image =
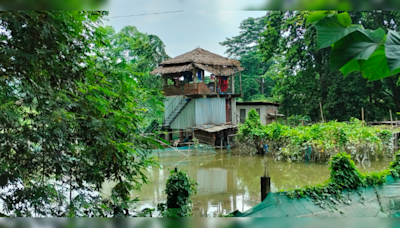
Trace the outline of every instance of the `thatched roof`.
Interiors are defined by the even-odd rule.
[[[199,48],[194,49],[194,50],[178,56],[174,58],[166,60],[159,64],[162,66],[179,64],[192,63],[198,63],[210,65],[231,66],[235,66],[238,64],[233,60],[231,60],[222,56],[215,54],[200,48]]]
[[[175,66],[161,67],[157,68],[150,73],[154,74],[168,74],[179,73],[187,71],[189,71],[194,68],[193,67],[192,64],[189,64],[180,66]]]
[[[236,72],[245,70],[240,66],[240,61],[229,59],[224,57],[210,52],[200,48],[197,48],[192,51],[162,62],[163,63],[159,63],[160,67],[151,72],[153,74],[168,74],[185,72],[195,68],[205,70],[216,75],[228,76],[232,75]]]

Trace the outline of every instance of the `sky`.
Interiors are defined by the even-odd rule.
[[[117,32],[126,25],[136,26],[139,31],[144,33],[156,35],[164,42],[167,54],[172,57],[180,55],[199,47],[217,54],[228,57],[225,53],[226,48],[218,43],[224,41],[228,38],[238,35],[240,31],[239,28],[241,21],[250,17],[260,17],[265,15],[266,11],[242,11],[246,8],[263,4],[266,0],[250,0],[246,1],[236,0],[152,0],[143,1],[120,0],[110,1],[105,8],[110,12],[103,24],[113,26]],[[152,14],[143,16],[119,17],[117,16],[135,15],[139,14]],[[174,12],[162,14],[154,14],[172,11],[184,11],[182,12]]]

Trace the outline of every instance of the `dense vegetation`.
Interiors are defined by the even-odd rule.
[[[292,127],[274,122],[265,126],[260,123],[259,116],[253,108],[249,113],[244,123],[239,126],[239,136],[237,140],[242,147],[247,147],[242,151],[255,151],[258,153],[263,153],[262,146],[266,143],[269,147],[269,151],[276,160],[285,159],[289,161],[307,160],[314,161],[324,161],[341,152],[346,152],[351,155],[354,159],[360,163],[374,159],[381,155],[383,156],[392,155],[392,131],[374,127],[366,127],[363,122],[353,118],[349,123],[332,121],[331,122],[314,124],[310,126],[300,126]]]
[[[157,93],[149,85],[153,83],[148,73],[157,62],[167,57],[162,43],[157,37],[139,33],[132,27],[123,29],[120,33],[114,34],[111,29],[104,29],[101,25],[101,18],[108,13],[102,12],[28,12],[10,11],[0,13],[0,185],[2,206],[0,213],[13,216],[131,216],[130,205],[138,199],[131,198],[130,191],[140,189],[141,185],[147,182],[147,177],[142,173],[142,169],[156,164],[155,160],[148,157],[148,152],[156,143],[150,138],[144,138],[137,131],[145,125],[146,108],[152,107],[151,113],[161,112],[160,103]],[[112,190],[112,196],[103,197],[98,194],[104,181],[116,183]],[[131,46],[120,47],[121,43]],[[125,52],[130,53],[122,57]]]
[[[326,183],[314,186],[308,186],[298,189],[281,190],[281,192],[292,198],[298,198],[310,197],[314,203],[325,209],[334,208],[334,205],[339,202],[343,202],[349,205],[352,202],[343,196],[343,190],[355,190],[361,187],[367,187],[379,185],[386,183],[386,178],[389,174],[396,178],[400,177],[398,171],[400,168],[400,150],[396,155],[394,161],[390,163],[390,167],[388,169],[378,172],[361,173],[356,167],[349,154],[344,153],[340,153],[331,158],[330,165],[330,179],[327,180]]]
[[[309,116],[313,122],[320,120],[319,102],[322,103],[325,120],[349,121],[352,116],[361,120],[361,108],[364,107],[366,121],[389,119],[389,110],[400,110],[400,88],[397,84],[399,78],[399,74],[379,80],[370,81],[362,76],[360,72],[351,72],[345,77],[338,69],[331,71],[330,65],[331,47],[320,49],[317,45],[317,31],[314,24],[307,22],[311,12],[305,11],[268,11],[265,17],[257,18],[250,18],[243,21],[240,27],[241,33],[237,36],[228,39],[220,44],[227,47],[227,54],[240,60],[246,70],[242,73],[244,100],[249,101],[253,100],[276,101],[282,103],[281,114]],[[373,30],[381,28],[385,31],[397,29],[400,17],[400,13],[396,11],[370,11],[366,12],[348,12],[353,24],[361,24],[364,28]]]

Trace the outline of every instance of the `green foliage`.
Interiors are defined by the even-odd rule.
[[[112,48],[106,38],[106,30],[101,27],[101,19],[105,12],[52,11],[29,12],[5,11],[0,13],[0,180],[1,200],[3,204],[2,213],[13,216],[129,216],[129,207],[138,200],[130,198],[130,191],[140,189],[141,185],[147,183],[147,178],[141,170],[156,164],[155,160],[148,157],[149,151],[156,143],[150,138],[145,138],[136,133],[137,128],[143,124],[145,113],[139,102],[151,100],[151,94],[134,80],[138,72],[104,51]],[[100,196],[99,192],[104,181],[116,183],[109,197]]]
[[[390,165],[389,169],[391,173],[394,177],[400,177],[400,151],[398,151],[395,156],[394,162],[393,160],[390,164]]]
[[[261,123],[260,118],[256,110],[255,109],[251,109],[248,113],[247,118],[246,118],[244,123],[239,125],[239,129],[238,132],[239,136],[237,138],[239,144],[247,146],[250,145],[257,149],[257,153],[263,153],[262,143],[261,140],[266,137],[265,126]]]
[[[387,37],[383,28],[378,28],[374,30],[364,29],[361,24],[351,25],[351,16],[346,12],[338,14],[333,13],[317,21],[315,25],[318,37],[318,48],[323,48],[333,45],[330,58],[331,70],[337,70],[343,68],[342,71],[345,75],[353,71],[360,71],[364,77],[370,80],[376,80],[397,74],[400,70],[400,62],[398,58],[400,47],[400,35],[395,31],[389,30]]]
[[[232,57],[240,61],[245,70],[241,72],[243,93],[243,97],[245,101],[257,100],[260,101],[268,97],[271,97],[271,94],[274,83],[270,76],[265,74],[274,64],[274,61],[263,61],[263,57],[261,53],[258,53],[257,47],[256,45],[261,38],[260,34],[264,31],[265,23],[264,17],[256,18],[251,18],[251,17],[241,22],[239,29],[241,30],[239,35],[227,39],[226,41],[220,42],[221,45],[226,47],[228,56]],[[235,88],[240,88],[239,80],[236,80]]]
[[[345,121],[353,117],[361,118],[361,108],[364,107],[365,114],[364,118],[368,121],[389,119],[389,110],[400,110],[400,87],[396,86],[399,76],[388,77],[381,80],[370,81],[366,78],[360,77],[361,73],[371,77],[378,76],[377,71],[371,68],[378,68],[385,64],[378,64],[385,50],[381,48],[377,49],[368,60],[351,61],[340,69],[348,76],[344,77],[340,71],[331,71],[330,67],[331,55],[331,47],[327,44],[327,48],[319,49],[322,37],[326,40],[335,38],[339,33],[335,33],[336,30],[351,30],[339,22],[334,26],[326,30],[327,34],[317,33],[319,23],[311,24],[307,22],[312,13],[308,11],[269,11],[265,19],[266,29],[262,32],[258,47],[265,61],[280,59],[280,63],[273,65],[278,67],[271,71],[269,77],[275,82],[271,95],[284,105],[279,108],[283,114],[297,115],[308,116],[314,121],[321,120],[319,102],[323,104],[323,112],[325,120],[334,120]],[[393,11],[369,11],[367,12],[348,12],[353,24],[360,23],[366,29],[374,30],[381,28],[386,31],[398,29],[398,22],[400,18],[400,13]],[[356,65],[361,61],[364,70],[360,73],[350,65]],[[332,13],[328,11],[316,12],[325,19]],[[348,18],[343,20],[345,25],[349,22]],[[337,55],[342,57],[338,60],[343,60],[342,55]]]
[[[239,134],[243,134],[245,138],[246,137],[259,137],[259,138],[263,137],[265,133],[264,126],[261,122],[258,114],[256,110],[255,109],[251,109],[248,113],[247,117],[245,121],[239,128]]]
[[[378,154],[387,155],[391,155],[392,147],[391,141],[392,133],[387,130],[374,127],[364,127],[361,121],[353,118],[350,123],[339,122],[333,121],[325,123],[319,123],[309,126],[303,126],[291,127],[275,123],[269,124],[265,126],[265,137],[261,139],[269,145],[273,156],[279,159],[294,160],[302,160],[306,158],[307,147],[311,149],[311,160],[326,160],[342,151],[346,152],[355,158],[360,163],[369,156],[373,156]]]
[[[330,163],[331,177],[326,183],[314,186],[308,186],[298,189],[291,189],[287,191],[281,190],[280,192],[291,198],[301,198],[310,197],[314,202],[316,204],[325,209],[339,202],[343,202],[347,204],[350,204],[347,199],[343,198],[341,193],[345,190],[354,190],[360,187],[365,187],[386,184],[386,177],[390,174],[389,170],[384,170],[380,172],[376,172],[361,174],[356,168],[350,156],[346,153],[339,153],[333,157]]]
[[[159,63],[170,58],[166,53],[164,43],[156,35],[142,33],[133,26],[126,26],[116,33],[112,27],[106,25],[105,29],[111,45],[109,48],[104,48],[106,54],[111,58],[117,59],[122,62],[112,65],[102,66],[107,70],[111,69],[120,71],[121,73],[130,74],[135,77],[135,79],[140,87],[148,88],[142,93],[146,99],[137,99],[138,106],[146,110],[145,115],[141,116],[144,120],[142,128],[144,128],[154,120],[160,123],[162,122],[164,112],[163,111],[164,107],[162,101],[163,97],[162,90],[162,80],[160,80],[159,76],[150,74],[153,69],[157,67]]]
[[[171,171],[170,176],[167,181],[165,193],[167,194],[167,204],[158,204],[158,210],[162,212],[163,217],[190,217],[192,210],[192,202],[190,197],[197,192],[197,183],[192,179],[183,171]]]
[[[356,168],[354,163],[351,159],[351,155],[344,153],[339,153],[333,157],[330,162],[330,168],[331,172],[330,176],[330,182],[335,183],[338,187],[346,189],[355,189],[363,185],[363,179],[360,172]]]

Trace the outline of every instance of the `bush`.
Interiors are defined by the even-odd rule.
[[[158,210],[162,212],[163,217],[191,217],[192,208],[191,204],[192,202],[190,198],[192,195],[197,193],[197,188],[196,188],[198,184],[192,179],[184,172],[175,170],[170,172],[170,176],[167,181],[165,193],[167,194],[167,204],[158,204]]]
[[[391,131],[374,127],[366,127],[362,125],[362,122],[356,119],[352,119],[350,123],[338,122],[334,121],[325,123],[320,123],[309,126],[290,127],[276,123],[272,123],[265,126],[265,132],[263,140],[267,143],[272,150],[272,154],[278,159],[286,159],[290,161],[295,160],[304,160],[307,151],[311,148],[310,160],[328,160],[333,156],[341,152],[346,152],[351,155],[357,162],[361,163],[366,159],[379,154],[386,155],[392,155],[392,145],[391,141],[392,135]]]

